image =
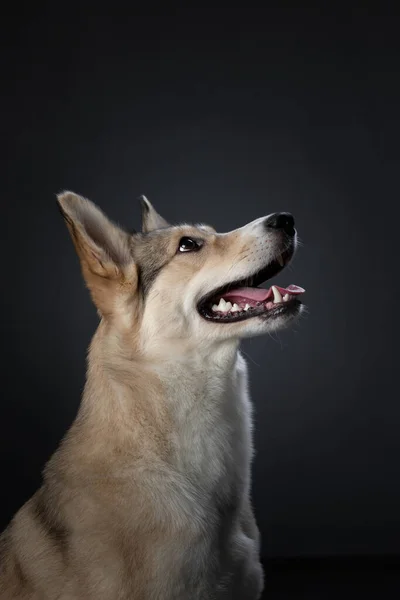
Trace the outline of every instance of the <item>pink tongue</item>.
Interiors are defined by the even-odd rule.
[[[240,288],[236,289],[233,289],[223,294],[223,297],[225,300],[231,298],[242,298],[246,300],[251,300],[257,302],[263,302],[269,298],[274,296],[273,295],[272,289],[254,288]],[[294,295],[298,295],[303,293],[306,291],[304,289],[298,286],[294,285],[289,285],[286,289],[278,286],[274,286],[278,289],[282,296],[286,294]]]

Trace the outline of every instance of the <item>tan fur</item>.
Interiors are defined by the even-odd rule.
[[[259,536],[250,502],[251,407],[247,391],[246,365],[238,350],[239,337],[261,334],[277,325],[265,325],[260,319],[225,325],[206,323],[195,310],[196,302],[219,284],[244,277],[276,252],[277,240],[261,239],[259,220],[228,234],[218,234],[209,226],[170,226],[143,198],[143,234],[129,235],[111,222],[95,205],[71,192],[59,196],[59,204],[80,259],[83,275],[102,320],[89,349],[86,385],[78,415],[44,471],[42,487],[17,513],[0,540],[0,600],[211,600],[216,599],[257,600],[262,591],[262,573],[259,561]],[[198,236],[206,241],[201,252],[176,255],[176,248],[182,236]]]

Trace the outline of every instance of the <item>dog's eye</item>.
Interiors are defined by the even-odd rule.
[[[199,243],[191,238],[187,237],[182,237],[179,243],[179,252],[189,252],[199,250],[201,246]]]

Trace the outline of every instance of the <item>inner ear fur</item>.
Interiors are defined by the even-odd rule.
[[[99,207],[89,200],[75,193],[67,191],[57,195],[58,205],[65,220],[80,261],[83,275],[95,303],[101,313],[110,311],[115,301],[115,291],[127,291],[130,286],[137,285],[137,273],[131,252],[132,236],[110,220]]]

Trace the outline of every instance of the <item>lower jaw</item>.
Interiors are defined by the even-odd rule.
[[[295,314],[300,310],[302,303],[295,298],[294,298],[286,302],[279,303],[268,309],[263,305],[253,307],[244,313],[244,311],[234,316],[231,314],[224,314],[222,313],[217,315],[200,308],[199,313],[203,318],[211,322],[220,323],[235,323],[244,321],[255,318],[261,318],[265,320],[277,318],[281,316],[289,316]]]

